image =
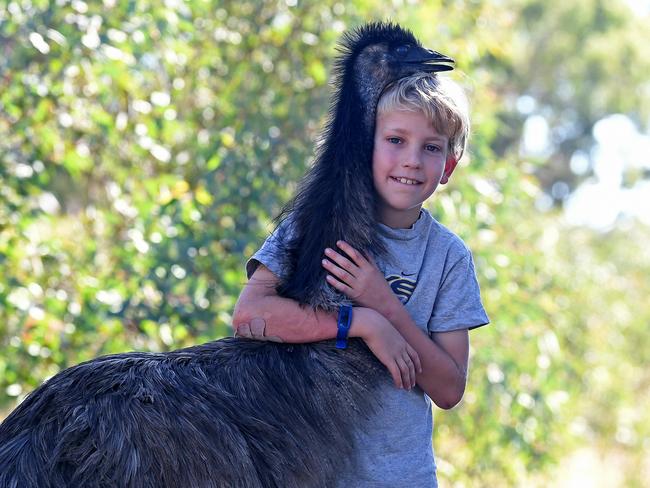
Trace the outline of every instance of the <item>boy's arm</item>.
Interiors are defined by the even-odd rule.
[[[236,335],[245,337],[250,336],[259,339],[273,340],[281,342],[300,343],[315,342],[335,338],[337,333],[337,320],[335,316],[306,307],[300,307],[295,301],[278,296],[276,290],[278,279],[276,275],[260,263],[242,291],[235,306],[233,314],[233,324],[236,331]]]
[[[233,315],[233,324],[238,336],[257,339],[296,343],[314,342],[335,338],[337,334],[337,315],[314,310],[309,307],[301,307],[296,301],[278,296],[276,290],[278,277],[265,267],[260,264],[242,291],[235,307]],[[349,336],[362,338],[377,358],[387,367],[397,387],[409,389],[415,385],[416,371],[420,371],[420,363],[417,353],[391,324],[388,320],[372,309],[354,306]]]
[[[350,260],[329,248],[324,254],[330,259],[323,260],[323,266],[331,274],[326,278],[330,284],[360,305],[374,309],[387,319],[417,352],[423,369],[416,378],[418,384],[440,408],[447,409],[452,408],[461,400],[465,390],[468,367],[469,349],[469,338],[468,329],[464,329],[441,333],[434,333],[432,339],[417,326],[403,305],[392,291],[372,260],[368,260],[345,242],[339,240],[338,247],[348,255]]]
[[[440,408],[449,409],[458,404],[462,398],[465,390],[468,371],[469,351],[469,336],[468,329],[463,329],[447,332],[434,333],[431,339],[415,323],[402,304],[397,298],[391,307],[387,306],[384,311],[386,317],[417,352],[421,359],[422,371],[416,378],[418,384]]]

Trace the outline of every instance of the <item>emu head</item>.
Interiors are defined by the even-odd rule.
[[[294,233],[286,247],[287,276],[278,285],[278,294],[311,306],[331,311],[348,300],[327,284],[321,262],[325,247],[336,249],[336,240],[344,240],[365,255],[379,256],[387,252],[378,232],[376,198],[372,177],[372,158],[376,110],[378,101],[385,88],[396,80],[421,72],[431,73],[452,70],[453,60],[437,52],[423,48],[413,34],[395,24],[378,22],[364,25],[344,35],[338,48],[341,54],[336,60],[333,71],[334,91],[328,118],[313,166],[300,184],[297,194],[285,207],[279,221],[291,216]]]
[[[373,133],[377,102],[386,87],[397,80],[416,73],[430,73],[453,70],[454,60],[435,51],[423,47],[411,32],[394,23],[368,23],[345,36],[342,43],[343,56],[340,60],[337,69],[343,76],[341,89],[354,90],[359,99],[359,108],[363,114],[364,124],[367,132]]]

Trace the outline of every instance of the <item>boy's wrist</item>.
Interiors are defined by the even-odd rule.
[[[353,307],[352,320],[348,336],[360,338],[365,340],[370,336],[377,327],[379,321],[384,320],[380,313],[373,309],[365,307]]]
[[[397,315],[400,313],[403,307],[403,304],[395,294],[391,293],[390,299],[382,301],[382,306],[380,310],[377,310],[382,316],[392,323]]]
[[[353,337],[364,338],[367,332],[366,329],[366,322],[364,319],[367,310],[370,310],[363,307],[352,307],[352,318],[348,336]]]

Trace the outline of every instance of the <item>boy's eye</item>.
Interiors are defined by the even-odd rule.
[[[426,150],[432,152],[436,152],[441,150],[442,149],[438,146],[433,144],[427,144],[425,147]]]
[[[392,144],[399,144],[401,143],[401,139],[397,137],[391,137],[387,138],[388,142]]]

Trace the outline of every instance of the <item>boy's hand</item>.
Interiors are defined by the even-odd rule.
[[[259,317],[258,318],[254,318],[248,323],[239,324],[235,330],[234,336],[264,341],[281,342],[285,342],[279,337],[266,335],[266,322],[263,318]]]
[[[338,241],[337,246],[348,255],[350,259],[329,248],[324,251],[327,258],[323,260],[323,266],[329,273],[326,278],[330,285],[347,296],[360,306],[371,308],[386,316],[385,310],[389,306],[394,306],[396,302],[401,303],[397,297],[392,291],[389,285],[370,256],[368,260],[359,252],[344,241]]]
[[[354,307],[350,335],[362,338],[379,361],[386,366],[392,377],[396,387],[409,390],[416,385],[416,375],[422,371],[419,357],[416,351],[411,347],[397,330],[392,325],[389,321],[376,311],[368,308]]]

